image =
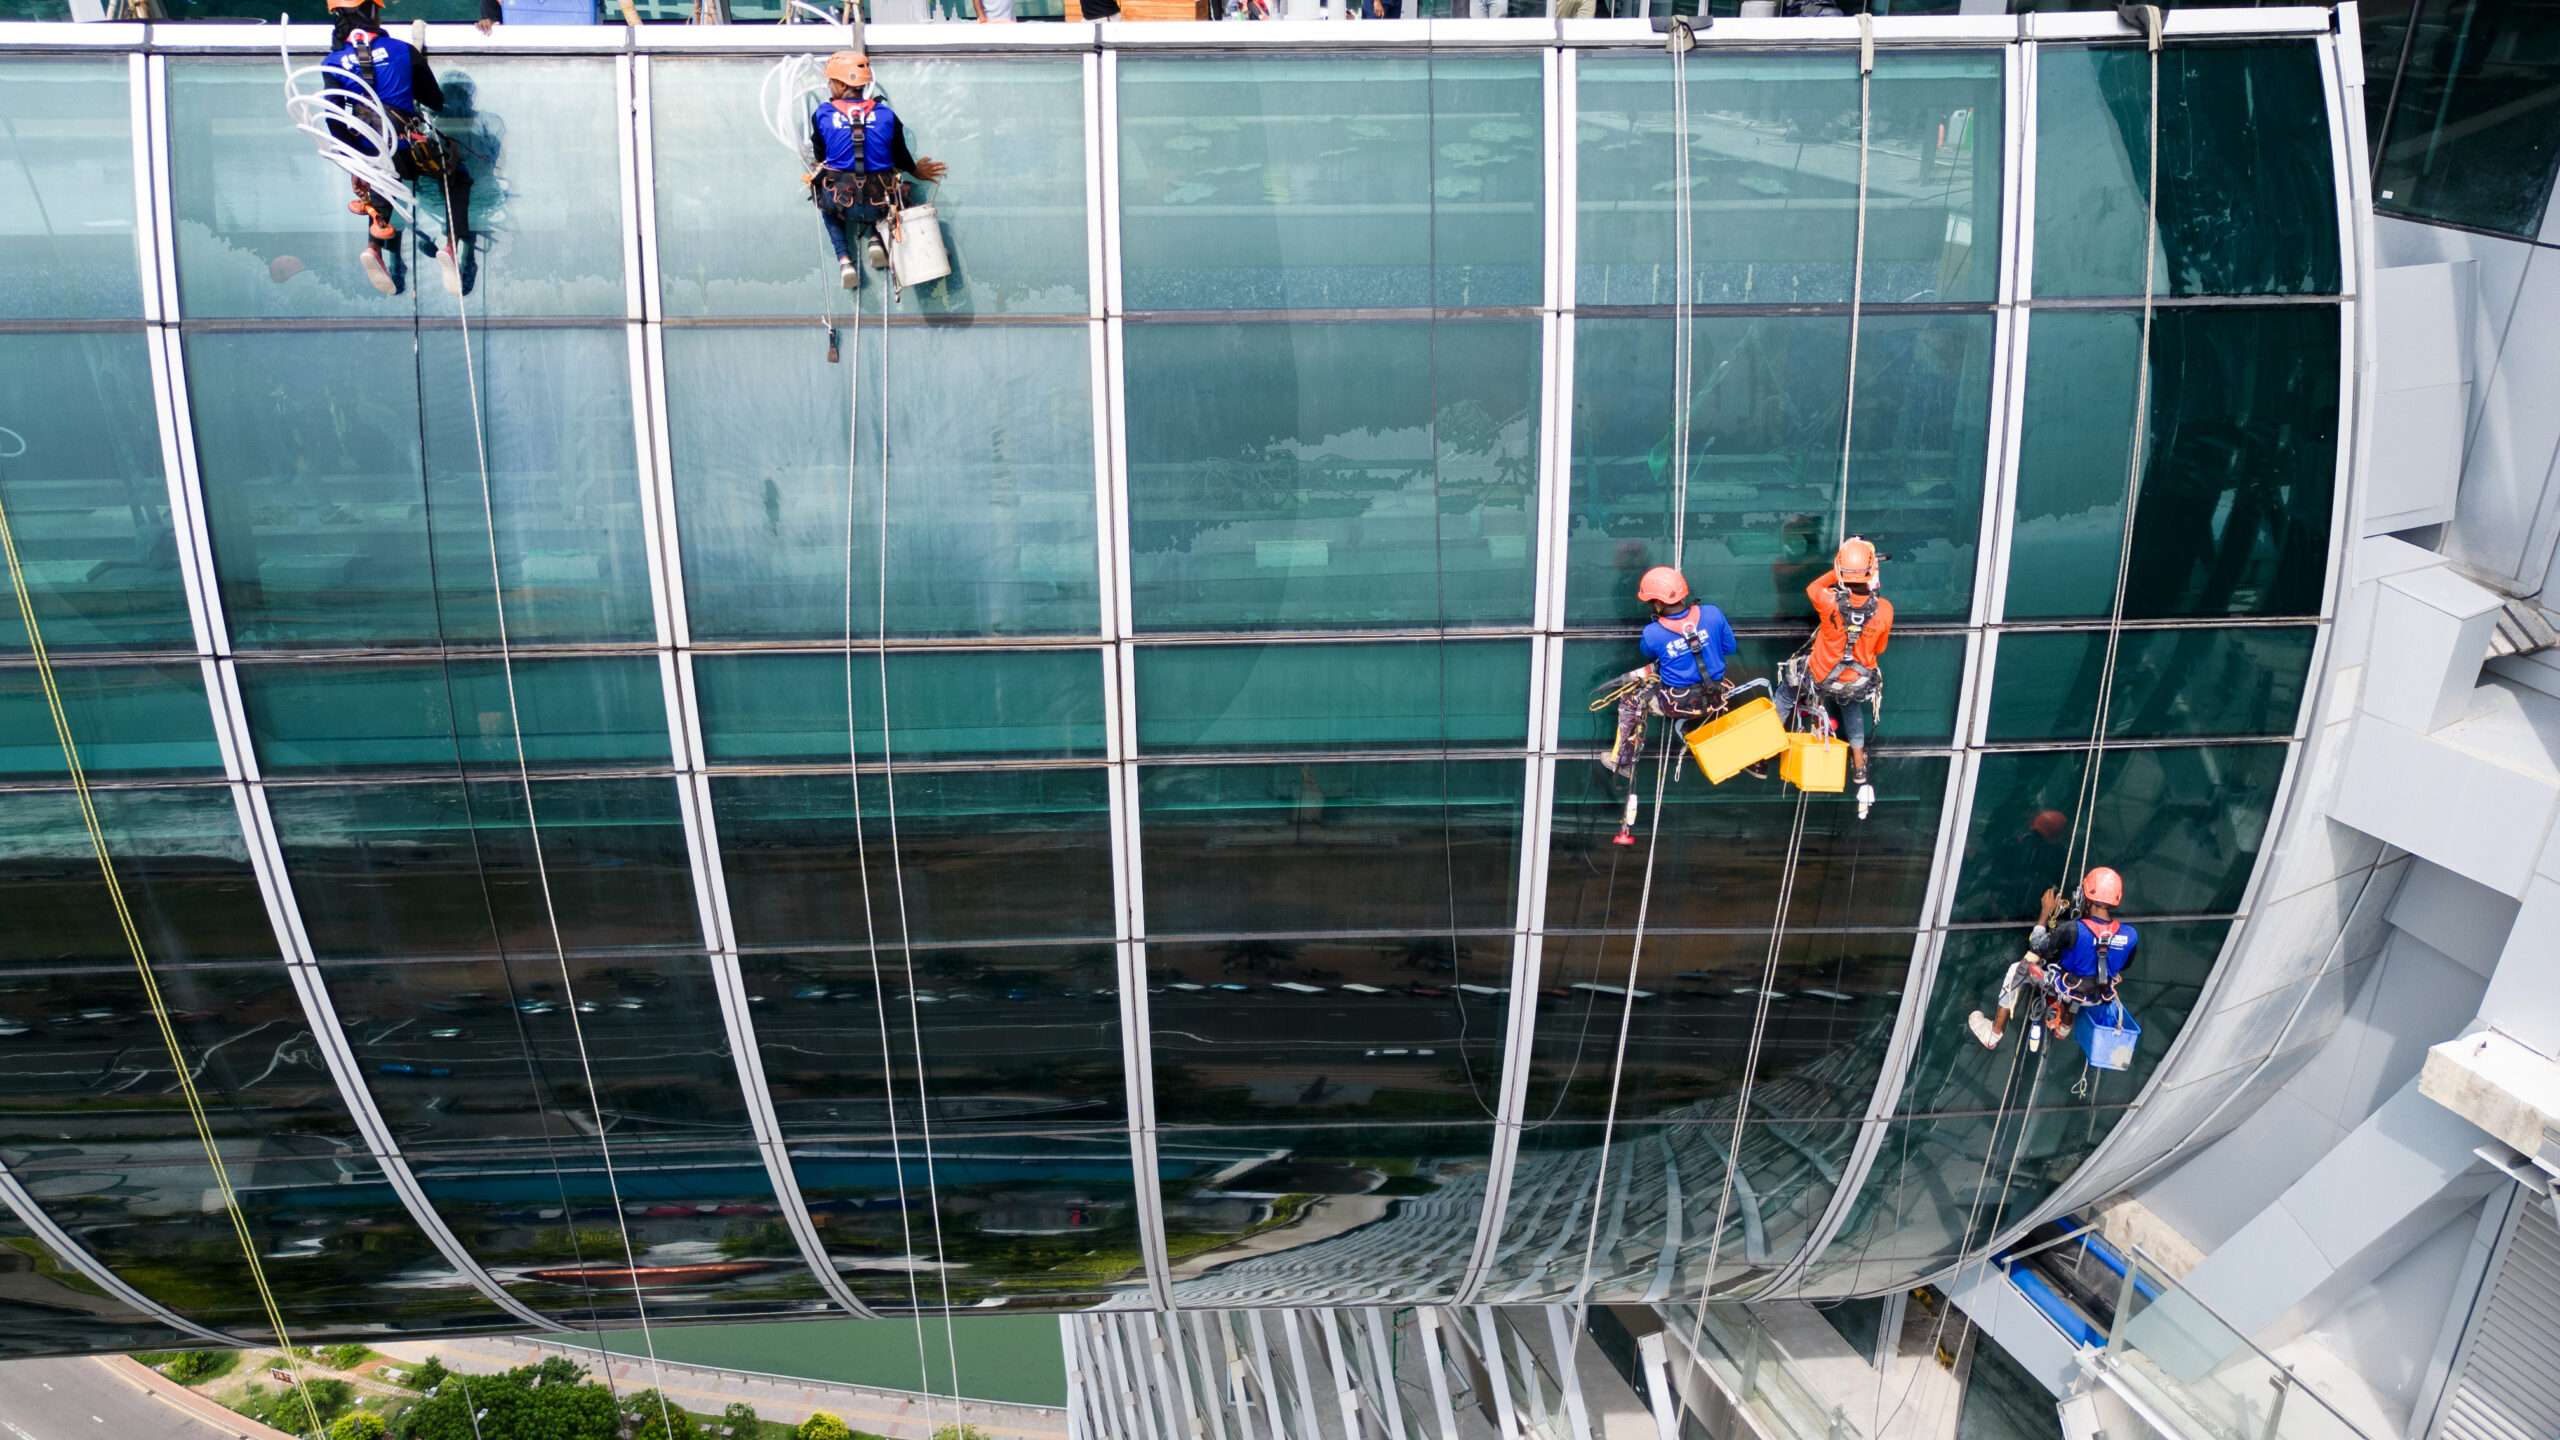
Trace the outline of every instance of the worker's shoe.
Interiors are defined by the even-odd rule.
[[[380,246],[368,244],[360,254],[360,264],[370,284],[382,295],[391,296],[397,293],[396,281],[390,271]]]
[[[1861,782],[1856,789],[1858,816],[1862,820],[1868,817],[1876,797],[1876,793],[1872,784]]]
[[[2001,1039],[2001,1033],[1981,1011],[1976,1010],[1968,1017],[1968,1027],[1975,1039],[1986,1049],[1996,1049]]]
[[[873,268],[886,271],[890,264],[888,250],[880,240],[873,238],[866,243],[866,259]]]
[[[859,290],[861,283],[860,273],[853,259],[840,257],[839,264],[840,281],[843,287],[849,290]]]

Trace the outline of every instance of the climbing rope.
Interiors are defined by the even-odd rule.
[[[177,1087],[201,1145],[225,1213],[232,1225],[263,1313],[310,1420],[310,1440],[319,1440],[324,1426],[303,1377],[303,1363],[289,1333],[216,1140],[190,1064],[186,1061],[171,1015],[118,876],[70,724],[4,505],[0,502],[0,548],[42,690],[86,832],[114,914],[169,1059]]]
[[[468,297],[457,293],[456,298],[472,424],[483,524],[488,540],[493,612],[517,776],[548,934],[560,977],[564,1003],[595,1130],[597,1150],[605,1176],[663,1425],[671,1435],[674,1431],[636,1255],[583,1026],[582,1017],[543,848],[538,811],[531,782],[506,614],[505,590],[494,513],[494,501],[486,429],[472,343]],[[453,213],[449,165],[441,181],[448,218]],[[458,242],[449,229],[446,249],[453,250]]]

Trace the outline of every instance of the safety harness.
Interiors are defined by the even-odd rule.
[[[1816,686],[1825,699],[1836,705],[1864,703],[1874,700],[1880,690],[1880,671],[1858,662],[1855,657],[1864,627],[1878,612],[1881,598],[1871,591],[1862,605],[1850,604],[1845,587],[1841,590],[1836,612],[1843,626],[1844,642],[1841,655],[1830,671],[1816,681]]]

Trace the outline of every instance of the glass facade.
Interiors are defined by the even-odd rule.
[[[2540,235],[2560,156],[2560,35],[2546,6],[2483,3],[2479,0],[2381,0],[2359,7],[2366,67],[2367,129],[2374,167],[2373,202],[2375,212],[2531,239]]]
[[[2164,57],[2156,311],[2142,323],[2147,70],[2120,44],[1885,43],[1872,81],[1864,191],[1855,46],[1698,53],[1687,74],[1698,264],[1673,265],[1674,77],[1650,44],[1239,52],[951,41],[881,58],[956,268],[943,282],[844,293],[755,98],[774,57],[652,46],[607,54],[439,56],[486,244],[460,301],[409,239],[401,294],[367,285],[341,178],[280,122],[269,56],[1,57],[0,490],[109,857],[294,1337],[628,1324],[639,1285],[653,1320],[961,1308],[1512,1302],[1743,1291],[1837,1297],[1904,1286],[2031,1210],[2133,1105],[2249,904],[2329,625],[2349,334],[2322,35],[2180,41]],[[0,1165],[32,1206],[142,1297],[97,1294],[16,1209],[0,1209],[23,1273],[0,1354],[144,1343],[178,1320],[255,1340],[242,1266],[111,905],[15,603],[0,611],[0,905],[47,920],[0,934]],[[1876,804],[1687,772],[1624,848],[1592,688],[1639,662],[1634,577],[1671,557],[1740,630],[1739,676],[1766,677],[1801,646],[1842,522],[1880,545],[1896,618],[1872,737]],[[2079,840],[2132,886],[2143,1058],[2086,1093],[1962,1032]]]

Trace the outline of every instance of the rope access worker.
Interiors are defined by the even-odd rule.
[[[1894,613],[1892,603],[1880,595],[1880,561],[1873,543],[1852,535],[1836,549],[1833,568],[1811,581],[1805,592],[1818,616],[1818,628],[1802,672],[1783,679],[1779,701],[1793,718],[1799,705],[1821,706],[1851,750],[1851,772],[1862,819],[1874,800],[1866,752],[1871,711],[1879,704],[1881,688],[1880,657],[1888,643]]]
[[[1667,716],[1677,723],[1695,723],[1720,709],[1727,692],[1726,664],[1738,647],[1729,619],[1717,607],[1694,600],[1682,572],[1669,566],[1654,566],[1641,577],[1636,594],[1654,615],[1639,639],[1648,662],[1611,683],[1624,688],[1616,707],[1616,731],[1602,765],[1628,783],[1621,826],[1612,843],[1632,846],[1637,797],[1634,779],[1643,751],[1648,716]]]
[[[379,0],[326,0],[333,22],[333,43],[325,64],[359,78],[383,107],[397,138],[391,161],[396,175],[414,185],[425,177],[436,177],[447,204],[447,246],[456,264],[451,278],[457,289],[468,290],[467,258],[475,242],[470,222],[471,178],[455,145],[423,121],[419,106],[442,111],[447,99],[424,54],[409,43],[382,32]],[[383,295],[397,294],[395,211],[361,178],[351,180],[354,196],[347,208],[368,220],[367,244],[359,260],[370,284]],[[370,154],[370,141],[351,127],[335,126],[339,139]],[[498,0],[483,0],[480,24],[484,31],[500,19]],[[326,89],[354,94],[357,87],[334,72],[326,78]],[[421,248],[432,256],[436,247],[421,237]]]
[[[2120,978],[2133,962],[2140,941],[2136,928],[2115,918],[2124,896],[2124,883],[2118,871],[2101,865],[2086,872],[2077,903],[2066,907],[2057,891],[2049,888],[2042,897],[2038,922],[2030,934],[2027,953],[2007,969],[1999,989],[1996,1016],[1988,1018],[1978,1009],[1967,1020],[1972,1035],[1986,1048],[1997,1048],[2026,988],[2032,986],[2051,997],[2047,1022],[2056,1035],[2067,1032],[2078,1009],[2114,1000]]]
[[[888,256],[883,237],[894,232],[905,197],[901,172],[931,183],[948,173],[945,163],[910,155],[901,122],[886,100],[869,93],[873,74],[866,53],[848,49],[831,55],[824,70],[831,96],[812,112],[809,156],[816,168],[806,178],[847,289],[859,289],[862,275],[852,255],[853,226],[889,224],[866,243],[867,258],[874,267],[886,268]]]

